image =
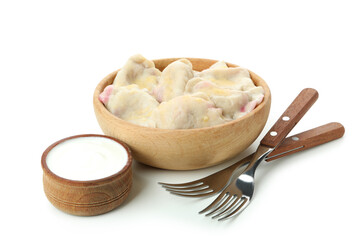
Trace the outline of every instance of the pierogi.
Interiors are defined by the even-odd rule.
[[[175,97],[180,96],[184,94],[185,87],[188,80],[194,77],[194,74],[192,69],[192,65],[190,61],[186,59],[181,59],[171,63],[164,69],[162,73],[159,81],[159,85],[153,91],[154,95],[159,102],[168,101]]]
[[[151,61],[145,58],[142,55],[138,54],[129,58],[129,59],[124,66],[118,73],[115,78],[113,85],[116,87],[134,84],[138,85],[138,87],[142,89],[144,88],[150,91],[153,91],[154,87],[157,86],[161,73],[156,67],[155,69],[155,64]]]
[[[155,127],[155,125],[151,118],[152,112],[157,108],[159,104],[153,96],[148,93],[147,89],[141,89],[134,84],[124,86],[116,87],[112,85],[107,86],[104,90],[100,95],[100,100],[104,103],[108,110],[116,116],[126,121],[143,126],[150,127]]]
[[[104,89],[99,98],[111,113],[124,120],[141,126],[166,129],[187,129],[209,127],[231,121],[241,117],[252,111],[258,105],[263,101],[264,91],[262,87],[255,86],[247,69],[239,67],[228,67],[224,61],[220,61],[200,72],[193,70],[191,62],[186,59],[179,59],[169,64],[162,72],[158,70],[153,62],[138,54],[131,57],[122,69],[118,71],[113,83]]]
[[[207,127],[227,122],[222,115],[222,108],[216,108],[214,104],[205,96],[193,95],[183,95],[174,98],[168,101],[161,103],[158,108],[155,109],[152,116],[152,120],[156,123],[156,127],[160,128],[169,129],[183,129],[198,128]]]

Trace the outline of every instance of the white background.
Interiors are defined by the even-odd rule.
[[[359,239],[359,188],[360,176],[358,107],[360,50],[360,16],[357,1],[236,1],[151,1],[0,1],[0,16],[1,146],[1,222],[0,239],[80,239],[112,239],[133,238],[180,239],[200,237],[204,239],[232,238],[237,239]],[[250,69],[266,80],[272,92],[272,105],[269,119],[261,137],[301,90],[309,86],[318,90],[319,100],[295,128],[293,133],[302,131],[333,121],[341,122],[347,130],[342,139],[259,167],[254,200],[242,214],[231,220],[222,223],[196,214],[214,199],[190,199],[173,196],[160,187],[157,182],[180,182],[193,180],[207,175],[254,151],[259,139],[247,150],[236,158],[218,166],[195,171],[166,171],[134,163],[134,183],[130,196],[121,207],[104,215],[92,217],[79,217],[66,214],[53,207],[43,193],[40,159],[43,151],[52,143],[67,136],[86,133],[101,133],[92,109],[92,94],[98,82],[109,73],[121,67],[129,56],[139,52],[149,59],[172,57],[198,57],[224,60]]]

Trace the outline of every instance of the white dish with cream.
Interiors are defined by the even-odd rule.
[[[115,174],[124,168],[128,161],[128,154],[125,148],[119,143],[109,138],[92,136],[94,137],[80,137],[69,139],[58,144],[53,148],[49,152],[46,157],[46,163],[50,171],[60,177],[71,180],[83,181],[87,181],[101,179]]]

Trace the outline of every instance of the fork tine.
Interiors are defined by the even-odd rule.
[[[199,212],[199,214],[200,214],[204,213],[208,211],[214,207],[215,207],[222,202],[224,198],[226,198],[228,193],[222,192],[221,192],[217,198],[209,205],[204,209]]]
[[[172,187],[162,186],[168,191],[178,191],[182,192],[191,191],[201,190],[204,189],[209,188],[209,186],[204,184],[201,184],[201,185],[186,187],[175,187],[177,188]]]
[[[166,187],[175,188],[192,187],[194,187],[199,186],[203,184],[203,182],[199,181],[195,180],[197,181],[195,181],[184,183],[174,184],[159,182],[157,183],[159,184],[166,188]]]
[[[179,190],[177,189],[166,189],[166,191],[177,193],[183,193],[188,194],[195,193],[203,191],[213,190],[207,185],[204,185],[204,186],[196,188],[188,188]]]
[[[227,207],[234,198],[234,196],[229,194],[228,194],[227,198],[219,205],[214,209],[210,212],[205,215],[208,216],[209,216],[216,213],[217,212],[218,212]]]
[[[203,191],[191,192],[187,192],[189,193],[184,192],[180,192],[170,191],[170,193],[178,196],[189,197],[201,197],[208,196],[214,194],[214,191],[211,189],[207,189],[206,191],[202,190]]]
[[[235,205],[240,201],[241,201],[241,198],[236,196],[234,196],[234,199],[231,204],[228,205],[228,207],[216,215],[211,218],[215,219],[222,216],[226,214],[231,210],[232,210]]]
[[[234,207],[231,212],[227,215],[217,220],[220,221],[225,220],[230,218],[236,215],[237,214],[241,213],[249,204],[250,202],[249,197],[242,197],[241,200],[243,200],[238,202],[241,202],[239,206]]]

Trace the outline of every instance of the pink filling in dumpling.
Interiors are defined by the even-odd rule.
[[[109,99],[110,96],[114,88],[114,86],[113,85],[109,85],[107,86],[106,86],[103,92],[99,95],[99,99],[102,103],[106,105],[108,103]]]

